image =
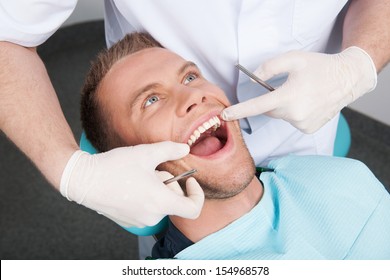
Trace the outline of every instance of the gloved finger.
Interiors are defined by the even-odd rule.
[[[325,117],[324,115],[320,115],[320,116],[313,117],[302,121],[290,122],[292,125],[303,133],[308,134],[312,134],[316,132],[321,128],[328,122],[333,119],[334,116]]]
[[[265,62],[252,73],[263,80],[267,80],[271,78],[276,75],[283,73],[288,73],[295,69],[300,67],[304,64],[299,51],[293,51],[286,53],[274,58],[270,59]]]
[[[263,95],[246,101],[244,102],[233,105],[223,110],[221,114],[222,119],[226,121],[230,121],[252,116],[259,115],[268,112],[277,108],[281,105],[280,93],[276,89],[275,91]]]
[[[177,143],[169,141],[159,142],[160,143],[148,144],[140,145],[135,148],[143,149],[143,157],[147,162],[148,167],[156,168],[159,164],[167,161],[176,160],[182,158],[187,155],[188,155],[189,151],[189,147],[187,144]]]
[[[184,193],[178,182],[174,182],[167,184],[166,187],[174,192],[179,195],[184,195]],[[163,182],[166,180],[167,180],[174,177],[172,174],[166,171],[156,171],[156,173],[159,179]]]
[[[175,176],[172,175],[172,174],[166,171],[160,171],[156,170],[155,172],[156,176],[160,179],[161,182],[163,182]]]
[[[204,193],[202,189],[196,180],[192,177],[187,179],[186,184],[187,197],[185,196],[178,197],[178,198],[175,202],[170,204],[168,211],[170,215],[176,215],[185,218],[191,219],[195,219],[199,216],[203,206],[204,202]]]
[[[177,194],[177,195],[184,196],[184,193],[181,187],[177,181],[175,182],[174,182],[167,184],[167,188],[171,190]]]
[[[166,215],[148,211],[148,209],[145,209],[143,213],[142,212],[143,217],[141,222],[141,219],[132,219],[129,223],[129,217],[121,215],[116,215],[115,217],[111,215],[104,213],[97,212],[100,214],[108,218],[116,223],[121,226],[126,228],[133,227],[142,228],[148,226],[153,226],[159,223]]]

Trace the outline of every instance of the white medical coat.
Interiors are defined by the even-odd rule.
[[[105,11],[106,40],[109,46],[121,38],[127,33],[134,31],[147,31],[165,47],[196,63],[202,71],[204,76],[222,88],[232,103],[241,102],[267,92],[237,71],[234,65],[238,62],[253,71],[266,60],[290,50],[302,50],[320,52],[333,52],[337,50],[340,39],[334,29],[337,17],[348,0],[329,0],[323,1],[301,0],[202,0],[195,1],[175,0],[158,1],[154,0],[105,0]],[[338,116],[314,134],[306,136],[284,121],[272,119],[262,115],[241,121],[244,138],[257,165],[264,164],[273,158],[291,153],[300,154],[332,154]],[[0,0],[0,39],[17,43],[26,46],[36,46],[42,43],[54,33],[72,12],[78,0],[22,0],[16,1]],[[280,76],[270,81],[272,85],[277,86],[284,82],[286,77]]]

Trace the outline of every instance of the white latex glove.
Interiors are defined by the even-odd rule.
[[[199,216],[204,200],[204,195],[203,191],[195,179],[191,178],[187,180],[187,198],[179,188],[177,182],[168,185],[162,184],[163,178],[174,177],[167,172],[158,173],[154,170],[160,163],[181,158],[188,154],[189,150],[188,145],[170,142],[160,142],[162,143],[140,145],[131,147],[117,148],[105,153],[91,155],[85,152],[77,151],[73,154],[66,166],[61,179],[60,190],[63,196],[98,212],[113,220],[120,225],[126,227],[136,226],[137,227],[152,226],[156,224],[166,215],[176,215],[187,218],[194,219]]]
[[[304,133],[314,133],[330,120],[343,108],[364,94],[374,89],[377,81],[377,75],[375,66],[370,56],[363,50],[357,47],[350,47],[339,53],[334,55],[299,51],[292,51],[266,62],[253,73],[264,81],[280,73],[289,73],[288,79],[284,84],[272,92],[232,106],[224,110],[221,116],[225,120],[233,120],[265,113],[268,116],[285,120]]]

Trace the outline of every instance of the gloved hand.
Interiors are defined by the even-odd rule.
[[[160,142],[162,143],[140,145],[131,147],[117,148],[105,153],[91,155],[81,151],[76,151],[68,162],[62,175],[60,189],[61,193],[70,200],[79,203],[104,215],[122,226],[127,227],[135,226],[140,227],[156,225],[164,216],[169,214],[194,219],[199,216],[204,200],[204,193],[195,179],[191,178],[187,180],[187,197],[181,192],[177,183],[165,185],[162,178],[167,178],[170,174],[163,171],[159,176],[154,169],[162,162],[179,159],[188,154],[189,150],[188,145],[170,142]]]
[[[233,120],[265,113],[268,116],[285,120],[304,133],[313,133],[334,117],[340,110],[364,94],[374,89],[377,81],[377,75],[375,66],[370,56],[363,50],[357,47],[350,47],[340,53],[332,55],[299,51],[292,51],[266,62],[253,73],[264,81],[280,73],[289,73],[288,79],[284,84],[272,92],[232,106],[224,110],[221,116],[226,120]]]

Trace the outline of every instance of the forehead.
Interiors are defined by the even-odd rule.
[[[152,74],[154,72],[160,72],[160,73],[164,70],[173,70],[179,67],[186,62],[183,58],[176,54],[166,49],[156,47],[154,48],[148,48],[126,56],[117,62],[112,66],[110,70],[107,74],[104,80],[114,79],[123,76],[127,76],[128,79],[130,75],[136,80],[142,77],[142,81],[146,79],[148,74]]]

